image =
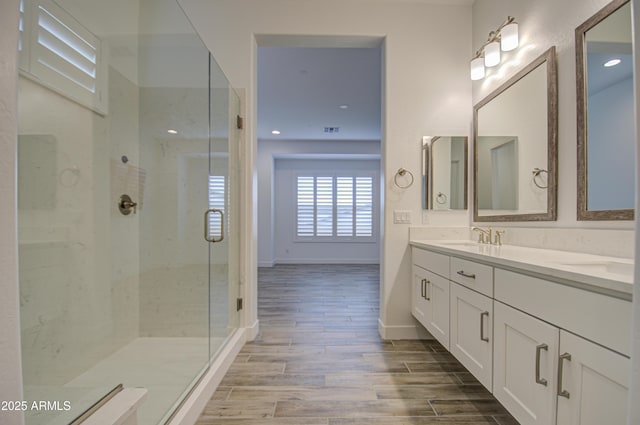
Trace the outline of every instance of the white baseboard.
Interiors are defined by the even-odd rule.
[[[387,340],[415,340],[434,339],[422,326],[418,325],[386,326],[381,319],[378,319],[378,330],[382,339]]]
[[[380,262],[379,258],[360,259],[340,258],[287,258],[283,259],[276,259],[274,264],[379,264]]]
[[[169,425],[194,425],[208,402],[212,396],[239,352],[245,344],[248,329],[242,327],[233,335],[218,357],[214,361],[209,370],[205,375],[179,410],[169,423]]]
[[[272,267],[277,263],[273,260],[269,261],[259,261],[258,263],[258,267]]]
[[[259,320],[256,320],[252,325],[246,328],[246,341],[254,341],[257,336],[259,332]]]

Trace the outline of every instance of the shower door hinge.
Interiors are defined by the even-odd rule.
[[[237,129],[243,129],[244,127],[244,121],[242,116],[237,115]]]
[[[243,299],[241,298],[237,298],[237,311],[239,311],[243,309]]]

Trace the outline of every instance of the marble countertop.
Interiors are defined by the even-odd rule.
[[[508,245],[497,246],[477,243],[469,240],[411,240],[410,245],[416,247],[471,260],[513,271],[520,272],[542,278],[630,300],[633,289],[633,280],[634,264],[632,259],[596,255],[581,253]]]

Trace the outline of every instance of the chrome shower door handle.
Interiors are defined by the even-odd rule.
[[[219,209],[208,209],[204,215],[204,239],[208,242],[214,243],[221,242],[224,238],[224,212]],[[220,216],[220,233],[219,237],[210,236],[209,231],[210,226],[209,223],[209,216],[214,213],[218,213]]]

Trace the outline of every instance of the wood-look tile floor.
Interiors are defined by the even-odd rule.
[[[480,383],[473,378],[440,344],[432,340],[382,340],[378,335],[379,287],[379,268],[371,265],[279,265],[272,268],[260,268],[258,275],[260,333],[254,342],[246,344],[207,405],[197,424],[204,425],[420,425],[426,424],[513,425],[518,424]]]

